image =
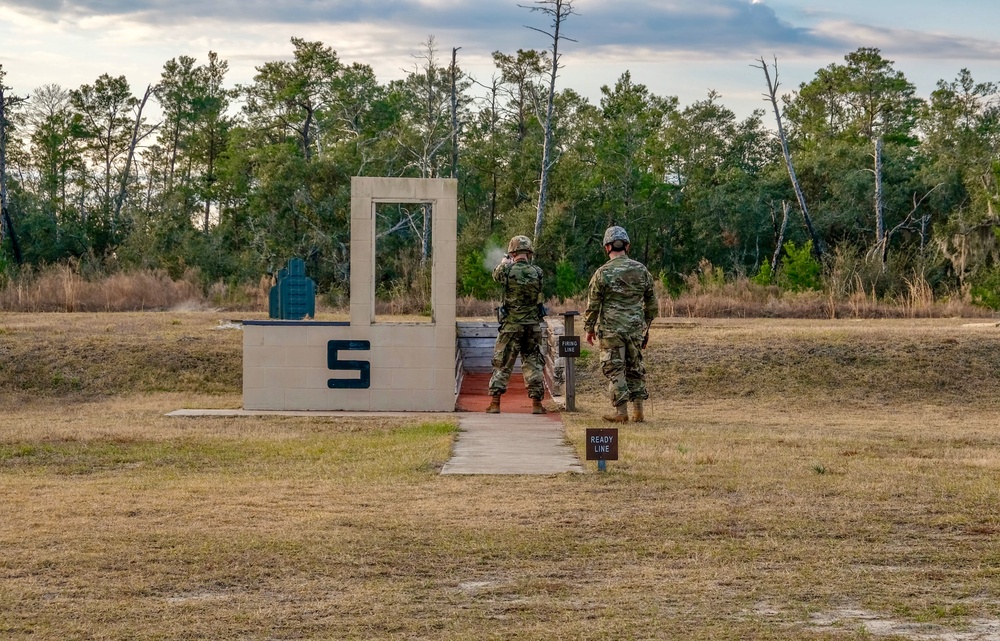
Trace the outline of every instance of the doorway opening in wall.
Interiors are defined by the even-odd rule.
[[[374,282],[375,294],[375,322],[433,322],[432,295],[431,288],[433,259],[432,224],[433,206],[429,203],[375,202],[374,206],[375,256]]]

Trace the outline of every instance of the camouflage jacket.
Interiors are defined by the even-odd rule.
[[[543,302],[542,283],[543,272],[540,267],[525,261],[508,264],[502,262],[493,270],[493,279],[501,284],[503,291],[503,304],[506,308],[505,324],[533,324],[540,323],[542,319],[539,304]]]
[[[590,281],[588,293],[588,306],[584,316],[584,327],[587,332],[595,331],[598,325],[603,331],[638,334],[642,334],[658,312],[652,277],[644,265],[624,255],[610,260],[597,269]]]

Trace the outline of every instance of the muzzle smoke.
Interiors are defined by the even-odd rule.
[[[504,249],[495,245],[490,244],[486,248],[484,253],[485,257],[483,263],[484,268],[491,273],[501,261],[506,253]]]

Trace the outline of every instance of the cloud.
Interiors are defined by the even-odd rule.
[[[51,22],[81,22],[89,18],[110,17],[159,25],[189,23],[207,19],[225,20],[235,28],[249,22],[263,22],[275,24],[307,24],[319,21],[332,24],[362,22],[394,22],[410,26],[439,24],[443,19],[446,24],[464,24],[484,26],[496,23],[496,16],[506,14],[511,17],[521,10],[513,3],[482,2],[474,4],[448,0],[159,0],[6,0],[6,6]]]
[[[814,50],[838,48],[842,45],[836,36],[814,33],[809,28],[798,27],[778,18],[773,9],[762,3],[753,3],[747,0],[703,0],[697,4],[689,2],[651,2],[640,0],[625,0],[614,3],[602,3],[596,11],[589,12],[580,26],[587,30],[586,39],[600,46],[618,46],[625,45],[651,48],[666,52],[686,52],[695,51],[710,55],[755,52],[762,48],[796,48]]]
[[[967,37],[963,37],[917,31],[908,29],[891,29],[875,27],[846,21],[831,21],[820,23],[816,28],[817,33],[836,34],[846,42],[851,43],[851,50],[861,47],[878,47],[885,55],[930,60],[953,59],[994,60],[1000,57],[1000,42]]]
[[[339,50],[339,41],[356,36],[356,30],[364,27],[388,36],[385,49],[397,49],[401,40],[408,48],[432,33],[445,46],[461,46],[469,53],[548,47],[545,36],[525,27],[547,30],[551,19],[540,11],[528,11],[526,7],[542,6],[533,0],[28,0],[4,0],[5,7],[51,22],[85,29],[105,28],[112,19],[147,28],[194,25],[207,21],[216,22],[219,32],[235,32],[260,24],[313,31],[318,26],[329,27],[329,37],[323,40]],[[877,28],[857,23],[822,19],[810,26],[795,25],[783,19],[762,0],[577,0],[564,26],[564,34],[577,42],[564,45],[567,52],[617,57],[622,51],[635,50],[667,55],[695,52],[710,57],[788,53],[805,56],[847,52],[863,45],[909,53],[927,52],[927,56],[970,57],[976,58],[997,57],[1000,43],[930,34],[911,30]]]
[[[487,77],[494,71],[489,52],[548,48],[550,42],[534,29],[549,30],[550,17],[524,7],[537,6],[535,0],[0,0],[5,14],[0,35],[7,45],[0,53],[0,61],[25,85],[40,79],[73,85],[110,70],[146,81],[158,77],[163,61],[179,55],[202,57],[211,50],[232,63],[231,81],[250,82],[255,65],[291,56],[290,36],[325,42],[346,61],[371,64],[381,78],[395,78],[411,68],[423,42],[433,34],[439,49],[439,64],[449,58],[451,47],[461,47],[460,64],[476,76]],[[582,72],[581,86],[600,69],[657,68],[646,82],[687,73],[699,87],[715,85],[731,66],[742,71],[756,58],[776,55],[787,69],[797,63],[810,72],[837,60],[859,47],[879,47],[888,59],[922,59],[925,66],[945,60],[1000,60],[1000,42],[910,29],[873,27],[856,17],[820,10],[773,9],[766,0],[574,0],[575,13],[564,24],[566,74]]]
[[[543,12],[526,10],[537,5],[535,0],[506,1],[428,0],[147,0],[6,0],[6,6],[50,22],[70,23],[85,28],[88,23],[105,24],[111,18],[149,26],[168,26],[216,19],[235,31],[251,23],[310,26],[318,23],[333,26],[329,42],[336,48],[338,25],[364,24],[401,32],[429,33],[485,48],[546,48],[545,37],[526,27],[548,30],[550,19]],[[578,42],[577,49],[608,47],[645,47],[661,51],[744,52],[764,47],[789,46],[812,48],[837,48],[839,38],[830,33],[817,33],[781,21],[772,9],[758,0],[703,0],[698,2],[663,0],[588,0],[575,2],[576,13],[565,20],[565,34]]]

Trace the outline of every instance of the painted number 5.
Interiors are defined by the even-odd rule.
[[[368,389],[370,385],[370,362],[359,360],[342,360],[338,358],[338,352],[342,350],[354,350],[365,351],[370,350],[370,341],[352,340],[330,340],[328,344],[328,369],[339,371],[360,371],[360,378],[332,378],[328,380],[328,387],[332,389]]]

